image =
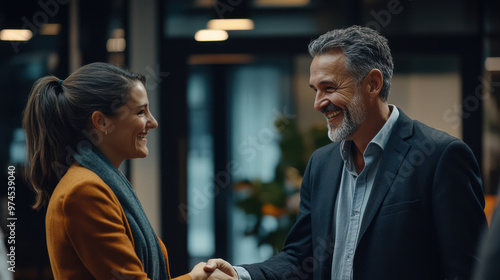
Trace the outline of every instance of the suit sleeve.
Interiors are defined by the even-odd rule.
[[[132,240],[128,237],[119,203],[106,187],[96,184],[86,184],[67,194],[63,203],[64,226],[70,240],[78,256],[95,279],[148,279],[141,262],[135,252]]]
[[[312,279],[312,273],[309,267],[308,261],[311,261],[312,255],[311,213],[310,209],[311,205],[311,186],[310,181],[313,158],[312,156],[306,168],[301,187],[300,196],[301,198],[299,212],[297,219],[294,225],[287,236],[284,247],[281,252],[264,262],[250,265],[240,265],[245,268],[250,275],[252,280],[269,279]]]
[[[473,266],[477,263],[478,259],[476,252],[477,245],[482,232],[487,226],[484,210],[484,197],[482,191],[480,172],[478,165],[472,152],[467,145],[459,140],[455,140],[448,144],[445,148],[437,165],[433,182],[433,196],[432,200],[434,223],[437,233],[441,260],[444,265],[444,272],[447,279],[470,279]]]

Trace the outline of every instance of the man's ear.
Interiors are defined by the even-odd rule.
[[[103,134],[107,132],[109,129],[111,125],[111,122],[109,118],[107,118],[105,114],[99,111],[94,111],[92,114],[91,119],[93,127],[97,129],[103,133]]]
[[[380,70],[376,69],[372,69],[368,74],[365,79],[366,83],[366,86],[367,90],[371,97],[378,97],[382,89],[383,85],[383,76]]]

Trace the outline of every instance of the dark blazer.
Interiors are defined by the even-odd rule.
[[[480,172],[476,159],[467,145],[458,139],[409,118],[400,109],[400,114],[387,143],[361,225],[357,247],[354,258],[353,276],[355,280],[430,280],[435,279],[470,280],[471,269],[477,260],[476,246],[482,230],[487,226],[484,211],[484,199],[481,186]],[[338,143],[332,143],[315,151],[310,159],[304,175],[301,190],[300,211],[295,224],[287,236],[284,249],[277,255],[262,263],[242,266],[250,273],[253,280],[262,279],[330,279],[335,237],[334,209],[341,179],[343,164]]]

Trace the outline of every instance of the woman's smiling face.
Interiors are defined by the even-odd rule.
[[[149,110],[149,103],[146,90],[144,86],[141,82],[136,82],[134,87],[130,91],[127,103],[119,108],[114,117],[107,117],[111,124],[109,131],[104,137],[104,141],[107,142],[106,151],[103,151],[113,164],[119,166],[123,160],[137,158],[145,158],[148,154],[147,141],[146,136],[149,130],[157,127],[158,123]]]

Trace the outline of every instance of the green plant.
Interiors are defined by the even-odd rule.
[[[309,157],[313,150],[332,142],[328,139],[326,125],[314,126],[305,134],[301,133],[294,119],[280,117],[274,122],[280,133],[280,139],[279,144],[281,152],[281,157],[275,171],[274,181],[270,182],[263,182],[257,178],[239,182],[234,185],[235,192],[244,191],[249,195],[237,202],[237,206],[254,219],[247,219],[247,229],[245,234],[255,236],[259,245],[267,244],[271,245],[275,253],[279,252],[282,248],[286,237],[296,218],[299,208],[300,197],[299,195],[302,178]],[[262,225],[266,216],[275,217],[277,225],[272,231]],[[311,145],[306,145],[307,141]]]

